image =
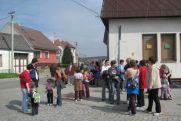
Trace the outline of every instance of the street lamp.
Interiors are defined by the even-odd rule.
[[[121,26],[119,26],[118,41],[118,66],[120,63],[120,47],[121,35]]]
[[[11,11],[13,12],[7,13],[11,15],[11,36],[12,34],[11,39],[12,40],[11,47],[11,70],[12,74],[14,71],[13,66],[15,65],[13,64],[14,58],[14,32],[13,28],[14,30],[13,24],[13,20],[15,13],[15,11]]]

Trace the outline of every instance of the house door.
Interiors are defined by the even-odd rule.
[[[157,58],[157,38],[156,34],[145,34],[143,35],[142,36],[142,41],[143,45],[142,43],[143,48],[142,46],[143,50],[143,58],[144,60],[148,60],[150,58],[148,57],[153,57]]]
[[[28,54],[26,53],[15,53],[14,56],[15,62],[14,63],[15,73],[20,73],[24,70],[25,70],[28,63]]]

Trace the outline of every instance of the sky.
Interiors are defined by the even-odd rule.
[[[49,39],[58,38],[63,39],[73,44],[77,42],[78,44],[77,48],[79,56],[83,57],[102,56],[106,56],[106,46],[103,42],[104,26],[99,16],[101,10],[102,4],[102,0],[0,0],[0,28],[2,28],[6,23],[10,21],[10,17],[6,19],[1,20],[1,18],[7,17],[9,12],[16,11],[15,17],[14,18],[15,22],[27,27],[33,28],[40,31],[46,35]],[[97,14],[77,4],[72,1],[77,1],[85,6],[98,13]]]

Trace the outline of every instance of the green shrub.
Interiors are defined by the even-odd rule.
[[[19,76],[19,74],[15,73],[0,73],[0,79],[7,78],[14,78]]]

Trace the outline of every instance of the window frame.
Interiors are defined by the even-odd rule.
[[[44,51],[44,55],[45,59],[49,59],[50,57],[49,51]],[[47,56],[46,58],[46,54],[47,52]]]
[[[177,61],[177,34],[175,33],[161,33],[160,36],[160,45],[161,59],[161,63],[176,63]],[[163,44],[162,37],[163,36],[166,35],[174,35],[174,39],[172,43],[173,43],[172,47],[173,46],[172,48],[174,49],[173,52],[170,53],[175,53],[175,57],[172,58],[172,60],[163,60],[162,55],[163,57],[162,46],[162,42]]]

